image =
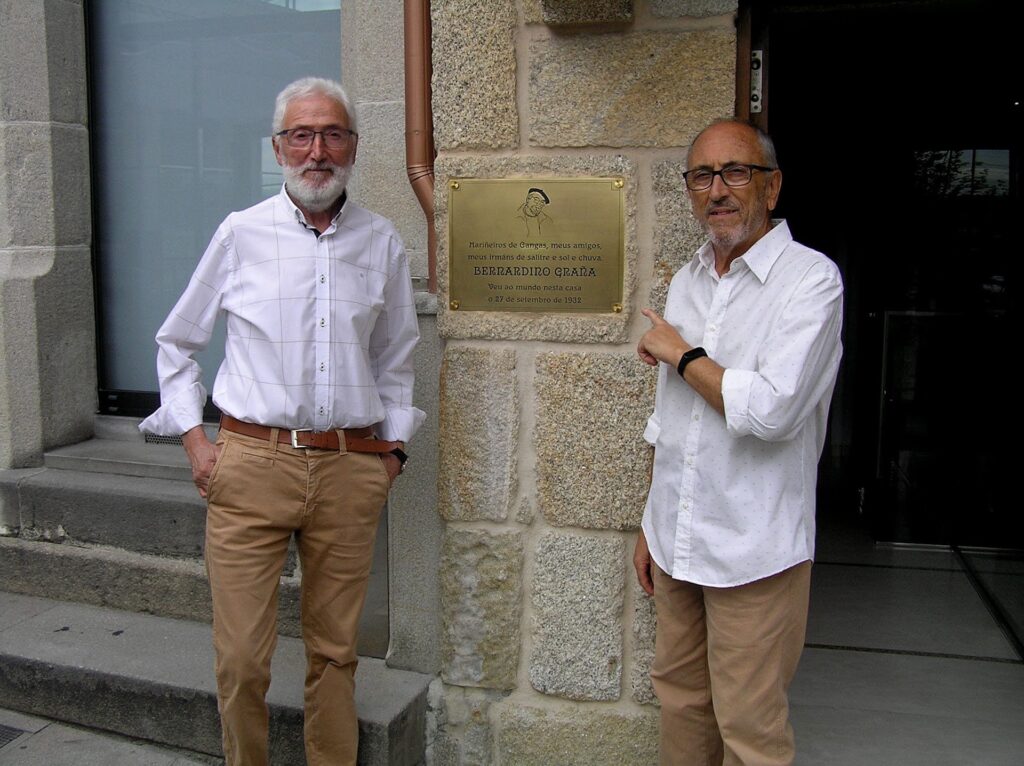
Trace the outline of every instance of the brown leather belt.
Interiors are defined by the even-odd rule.
[[[297,448],[307,448],[340,450],[339,431],[314,431],[310,429],[282,429],[278,429],[277,442]],[[346,452],[357,452],[387,453],[401,446],[400,442],[386,441],[375,439],[371,427],[343,429]],[[227,415],[221,415],[220,426],[223,430],[270,441],[273,428],[238,420]]]

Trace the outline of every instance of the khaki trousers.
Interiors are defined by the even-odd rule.
[[[296,448],[276,443],[276,431],[270,441],[222,431],[217,442],[223,448],[209,480],[205,556],[213,600],[213,637],[224,750],[227,766],[265,766],[268,762],[268,712],[264,697],[270,682],[270,663],[276,644],[277,592],[290,538],[295,533],[301,565],[301,615],[307,662],[305,685],[305,746],[308,766],[338,766],[357,763],[358,729],[354,700],[357,625],[365,598],[379,515],[390,485],[379,455]]]
[[[787,693],[803,648],[807,618],[811,564],[809,560],[768,578],[732,588],[712,588],[675,580],[653,564],[654,594],[657,616],[656,648],[651,673],[654,689],[661,703],[660,763],[664,766],[781,766],[793,763],[795,749]]]

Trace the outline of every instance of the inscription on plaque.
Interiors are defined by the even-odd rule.
[[[622,311],[624,232],[623,178],[522,179],[459,179],[449,180],[449,307],[457,311],[615,312]]]

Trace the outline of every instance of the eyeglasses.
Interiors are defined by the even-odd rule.
[[[753,164],[731,164],[719,170],[711,170],[704,168],[700,168],[684,172],[683,175],[687,188],[693,191],[701,191],[710,188],[716,176],[720,176],[724,184],[729,187],[741,187],[750,183],[753,171],[772,172],[777,169]]]
[[[308,128],[299,127],[280,131],[274,135],[283,137],[289,147],[300,149],[309,148],[314,142],[316,135],[320,135],[328,149],[341,149],[347,147],[352,140],[357,134],[350,129],[339,127],[330,127],[320,131],[313,130]]]

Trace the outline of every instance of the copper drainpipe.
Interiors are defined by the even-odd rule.
[[[407,173],[413,190],[424,212],[428,227],[428,291],[436,294],[436,236],[434,222],[434,161],[433,128],[431,104],[431,29],[428,0],[404,0],[406,149]]]

